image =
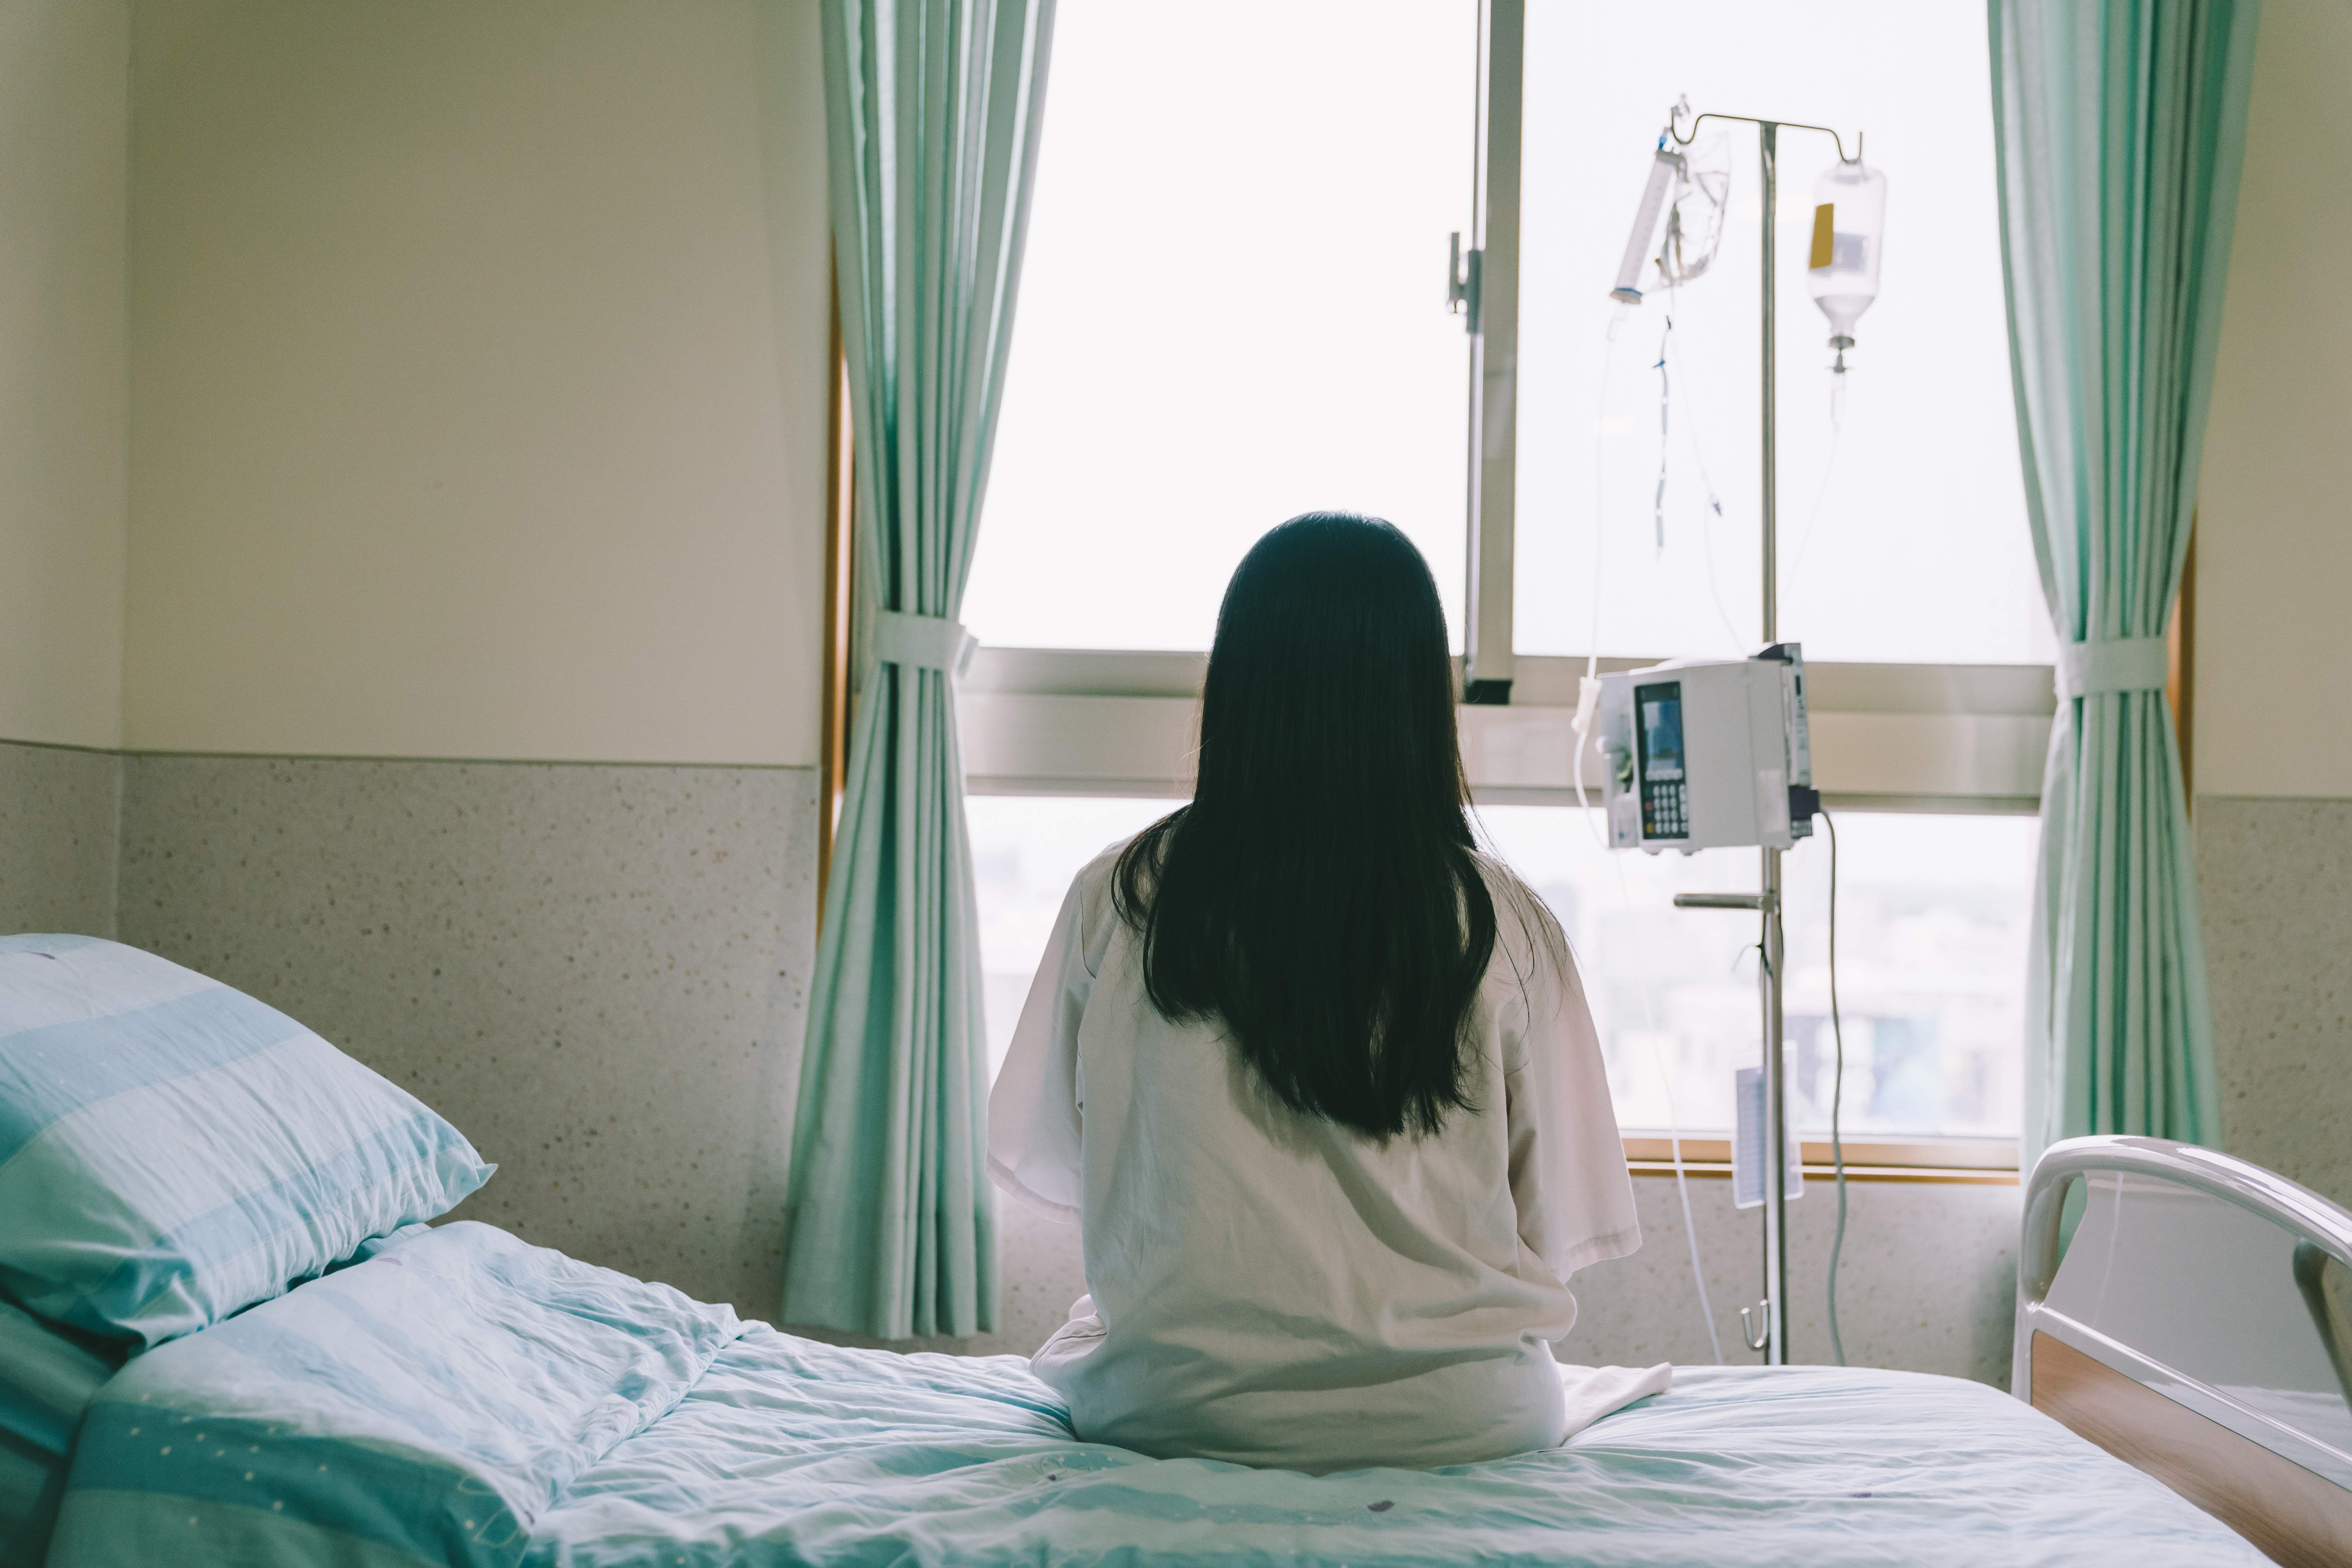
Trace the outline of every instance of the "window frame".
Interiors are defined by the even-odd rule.
[[[1574,806],[1572,720],[1583,659],[1518,654],[1514,646],[1520,126],[1526,0],[1486,0],[1482,6],[1473,230],[1466,270],[1447,280],[1463,301],[1468,348],[1465,613],[1456,689],[1465,770],[1475,803]],[[2057,695],[2050,665],[1891,664],[1809,662],[1808,692],[1816,784],[1832,809],[1957,814],[2035,815]],[[959,685],[959,729],[968,794],[1188,798],[1205,652],[982,647]],[[1864,1135],[1846,1142],[1848,1180],[2015,1184],[2020,1177],[2017,1139]],[[1729,1175],[1729,1142],[1719,1136],[1681,1139],[1682,1170],[1702,1178]],[[1624,1138],[1628,1166],[1638,1175],[1675,1173],[1670,1139],[1641,1132]],[[1825,1140],[1801,1140],[1806,1175],[1828,1177],[1832,1152]],[[2170,698],[2184,727],[2189,711],[2187,659],[2176,658]],[[1602,658],[1602,670],[1642,668],[1656,658]],[[827,636],[826,658],[848,660],[849,639]],[[840,439],[830,455],[845,468],[850,446]],[[845,585],[851,574],[845,552],[833,584]],[[1597,797],[1598,751],[1585,762]]]

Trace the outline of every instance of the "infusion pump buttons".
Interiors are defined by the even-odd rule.
[[[1634,690],[1634,735],[1642,810],[1642,837],[1645,841],[1681,840],[1689,837],[1688,792],[1685,782],[1682,685],[1678,680],[1640,685]]]

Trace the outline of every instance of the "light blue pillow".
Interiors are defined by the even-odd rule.
[[[415,1099],[274,1009],[206,977],[133,948],[81,936],[0,937],[0,1290],[37,1314],[74,1327],[154,1345],[212,1324],[345,1258],[364,1240],[447,1212],[492,1173],[463,1135]]]

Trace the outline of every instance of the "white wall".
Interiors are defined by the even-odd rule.
[[[2200,795],[2352,797],[2352,704],[2344,696],[2343,671],[2352,665],[2352,490],[2345,468],[2352,445],[2352,125],[2340,111],[2352,73],[2352,4],[2345,0],[2285,0],[2264,7],[2256,58],[2247,153],[2200,493],[2198,554],[2194,784]]]
[[[822,113],[814,5],[730,0],[404,0],[398,5],[321,5],[313,0],[141,0],[132,47],[130,555],[122,738],[132,750],[803,765],[817,761],[827,288]]]
[[[0,5],[0,739],[110,747],[121,740],[124,563],[126,131],[129,0],[8,0]]]

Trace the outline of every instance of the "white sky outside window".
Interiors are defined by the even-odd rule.
[[[991,1081],[1001,1066],[1033,978],[1070,884],[1081,868],[1106,847],[1139,831],[1181,804],[1166,799],[1041,797],[972,795],[966,802],[977,888]]]
[[[2033,817],[1840,813],[1839,985],[1846,1049],[1846,1132],[2015,1136],[2020,1123],[2020,1072],[2029,896],[2038,823]],[[1625,1129],[1725,1135],[1731,1125],[1733,1070],[1760,1059],[1756,954],[1759,921],[1751,912],[1675,910],[1675,892],[1754,892],[1759,873],[1756,850],[1727,849],[1656,856],[1601,849],[1577,809],[1486,805],[1477,815],[1493,846],[1547,900],[1571,940],[1602,1040],[1618,1118]],[[1790,1106],[1799,1130],[1827,1133],[1835,1067],[1828,994],[1828,843],[1821,831],[1783,859]]]
[[[1345,507],[1385,516],[1412,536],[1428,558],[1458,634],[1463,584],[1467,350],[1462,321],[1444,309],[1446,234],[1469,228],[1477,14],[1470,0],[1223,0],[1177,6],[1066,0],[1058,6],[1045,126],[1006,390],[964,621],[983,642],[1003,646],[1206,649],[1226,580],[1252,542],[1302,510]]]
[[[1780,132],[1778,248],[1780,638],[1802,641],[1809,658],[1900,662],[2046,662],[2052,655],[2023,510],[2007,349],[1983,7],[1955,0],[1891,5],[1881,0],[1689,0],[1643,23],[1592,0],[1530,0],[1528,14],[1516,640],[1519,652],[1584,655],[1593,643],[1595,516],[1601,517],[1601,653],[1726,657],[1759,644],[1759,179],[1755,127],[1708,121],[1700,137],[1727,136],[1733,178],[1721,250],[1706,276],[1626,308],[1608,298],[1658,135],[1671,105],[1813,122],[1866,133],[1865,160],[1890,182],[1882,292],[1857,329],[1833,468],[1828,325],[1805,287],[1816,178],[1837,156],[1829,137],[1789,129]],[[1656,543],[1662,329],[1674,317],[1664,551]]]
[[[2038,824],[2032,817],[1843,813],[1839,967],[1847,1058],[1845,1129],[1852,1133],[2014,1136],[2018,1128],[2027,910]],[[1555,910],[1574,947],[1602,1039],[1617,1114],[1625,1129],[1721,1135],[1730,1128],[1732,1070],[1759,1055],[1753,915],[1672,908],[1675,891],[1753,891],[1758,873],[1751,849],[1654,857],[1601,850],[1578,810],[1490,805],[1477,814],[1486,837]],[[1069,882],[1092,856],[1174,808],[1167,800],[975,796],[968,802],[978,883],[992,1077],[1002,1060]],[[1828,1007],[1828,842],[1818,834],[1785,858],[1791,1105],[1801,1131],[1827,1131],[1834,1061]]]

